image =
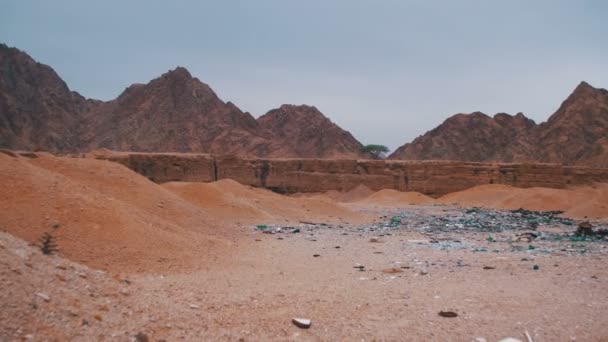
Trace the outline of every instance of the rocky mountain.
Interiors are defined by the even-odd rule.
[[[77,138],[79,128],[89,110],[97,106],[98,102],[85,99],[79,94],[70,90],[60,77],[48,66],[36,62],[31,57],[17,49],[0,44],[0,147],[6,147],[31,150],[41,148],[56,151],[66,151],[78,149],[81,145]]]
[[[448,160],[481,161],[499,160],[503,159],[502,151],[521,136],[525,135],[537,125],[521,113],[514,116],[502,113],[496,114],[493,118],[479,111],[471,114],[457,114],[447,119],[439,126],[416,139],[411,143],[401,146],[390,155],[389,159],[427,159]],[[507,162],[512,160],[503,160]]]
[[[156,152],[196,152],[226,154],[262,155],[268,153],[272,140],[272,135],[261,129],[255,119],[248,113],[244,113],[232,103],[220,100],[210,87],[192,76],[185,68],[179,67],[168,72],[144,85],[140,84],[130,86],[116,99],[96,108],[92,113],[86,135],[82,138],[86,146],[106,148],[114,150]]]
[[[54,152],[82,152],[100,148],[124,151],[165,152],[191,152],[253,156],[261,157],[342,158],[366,157],[359,152],[361,144],[349,133],[339,128],[314,107],[302,106],[285,106],[271,111],[258,120],[232,103],[222,101],[208,85],[193,77],[185,68],[179,67],[145,84],[135,84],[127,88],[118,98],[106,102],[87,99],[69,89],[65,83],[49,66],[38,63],[23,51],[0,44],[0,148],[23,149],[42,149]]]
[[[441,125],[399,148],[388,157],[391,159],[420,160],[455,160],[489,162],[495,161],[508,162],[545,162],[562,163],[568,165],[586,165],[598,167],[608,167],[608,90],[595,88],[583,81],[547,121],[538,125],[520,113],[514,116],[502,113],[491,117],[479,112],[468,114],[457,114],[445,120]]]
[[[365,157],[360,151],[363,146],[352,135],[335,124],[313,106],[282,105],[280,108],[274,109],[257,119],[261,127],[275,133],[275,137],[280,143],[281,148],[271,154],[276,156],[289,155],[295,155],[306,158],[320,157],[325,158],[350,158],[354,159]]]

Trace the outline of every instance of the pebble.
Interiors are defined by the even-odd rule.
[[[39,292],[37,292],[36,295],[37,296],[43,299],[44,301],[49,302],[51,298],[47,294]]]
[[[308,329],[311,325],[311,321],[310,319],[300,318],[293,318],[292,320],[293,324],[300,328],[304,329]]]
[[[200,307],[200,306],[195,304],[191,304],[188,306],[192,309],[199,309]]]

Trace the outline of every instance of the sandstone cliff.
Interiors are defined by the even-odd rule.
[[[210,182],[222,179],[233,179],[242,184],[267,188],[280,193],[311,192],[319,192],[331,190],[348,191],[362,185],[372,190],[391,189],[402,191],[414,191],[435,197],[485,184],[503,184],[522,188],[533,187],[562,188],[578,185],[589,185],[599,182],[608,182],[608,169],[598,169],[574,166],[564,166],[557,164],[538,164],[516,163],[511,164],[444,161],[339,160],[319,159],[270,159],[240,158],[233,156],[219,156],[195,154],[106,153],[95,157],[120,163],[158,183],[174,181],[197,182]]]

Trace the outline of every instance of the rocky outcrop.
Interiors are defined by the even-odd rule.
[[[0,44],[0,148],[23,149],[43,149],[55,152],[79,152],[102,148],[127,151],[158,152],[192,152],[254,156],[332,158],[352,158],[365,157],[359,152],[361,144],[349,133],[339,128],[314,107],[286,105],[271,111],[258,120],[232,103],[222,101],[209,86],[191,75],[185,68],[179,67],[145,84],[135,84],[127,88],[117,99],[106,102],[85,99],[76,92],[72,92],[50,67],[36,62],[25,53]]]
[[[503,114],[496,114],[493,118],[478,112],[470,114],[457,114],[449,118],[436,128],[417,138],[412,142],[402,146],[389,156],[390,159],[417,160],[459,160],[485,162],[499,161],[504,162],[540,162],[561,163],[567,165],[585,165],[597,167],[608,167],[608,90],[594,88],[583,81],[546,122],[538,125],[520,113],[514,116]]]
[[[317,192],[332,190],[348,191],[362,184],[372,190],[391,189],[403,191],[417,191],[434,197],[484,184],[502,184],[520,187],[535,187],[562,188],[575,185],[591,184],[595,182],[608,182],[608,169],[600,169],[552,164],[528,164],[524,163],[512,164],[441,161],[330,160],[324,159],[245,159],[232,156],[217,156],[198,154],[145,154],[124,153],[100,155],[96,157],[121,163],[156,182],[162,183],[172,181],[207,182],[229,178],[247,185],[267,188],[280,193]]]

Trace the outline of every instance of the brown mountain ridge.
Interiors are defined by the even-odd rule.
[[[364,158],[368,156],[360,152],[362,145],[350,134],[333,123],[314,107],[285,105],[271,111],[257,120],[249,113],[241,111],[234,103],[222,101],[209,86],[193,76],[183,67],[178,67],[145,84],[132,84],[116,99],[105,102],[86,98],[71,90],[51,67],[36,62],[24,52],[0,43],[0,148],[21,149],[42,149],[54,152],[83,152],[101,148],[123,151],[160,152],[189,152],[243,155],[261,157],[326,158]]]
[[[502,113],[497,114],[492,117],[479,112],[468,114],[456,114],[447,119],[439,126],[394,151],[388,158],[392,159],[415,160],[456,160],[482,162],[540,162],[561,163],[567,165],[583,165],[597,167],[608,167],[608,90],[595,88],[585,82],[581,82],[555,113],[545,123],[537,124],[520,113],[514,116]]]
[[[31,150],[40,149],[58,153],[84,152],[104,148],[121,151],[160,152],[187,152],[242,155],[255,157],[356,159],[371,157],[360,152],[362,144],[349,133],[332,122],[315,107],[287,105],[271,110],[257,119],[230,102],[223,102],[210,87],[193,76],[184,68],[178,67],[145,84],[133,84],[114,100],[102,101],[85,98],[69,88],[51,67],[37,62],[20,50],[0,44],[0,148]],[[513,116],[501,112],[491,117],[482,113],[456,114],[431,131],[400,147],[390,155],[389,159],[427,160],[431,159],[488,162],[548,162],[599,167],[608,167],[608,92],[582,82],[545,123],[537,124],[520,113]]]

